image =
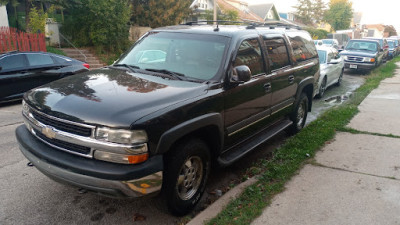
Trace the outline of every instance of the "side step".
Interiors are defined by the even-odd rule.
[[[227,151],[221,155],[218,159],[219,164],[223,166],[227,166],[231,164],[260,145],[288,127],[294,123],[290,120],[283,120],[277,124],[264,130],[260,132],[249,140]]]

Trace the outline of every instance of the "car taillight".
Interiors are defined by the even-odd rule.
[[[85,63],[82,65],[88,69],[90,69],[90,65],[86,63]]]

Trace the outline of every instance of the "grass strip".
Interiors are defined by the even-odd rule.
[[[259,175],[259,180],[254,184],[246,188],[240,197],[231,201],[224,210],[206,224],[249,224],[263,212],[264,208],[270,205],[272,198],[277,194],[283,191],[285,183],[291,179],[308,161],[312,159],[317,151],[333,138],[338,130],[347,130],[346,126],[350,121],[358,112],[357,107],[366,97],[370,92],[379,86],[380,82],[384,79],[392,77],[396,68],[395,63],[400,61],[400,57],[398,57],[374,70],[367,76],[364,84],[356,90],[352,98],[345,104],[333,108],[324,113],[316,120],[311,123],[295,136],[288,138],[284,145],[274,151],[272,158],[268,160],[262,159],[256,163],[256,167],[261,168],[257,171],[262,171]]]
[[[49,46],[46,46],[46,48],[47,52],[48,52],[60,55],[66,56],[66,54],[60,49]]]

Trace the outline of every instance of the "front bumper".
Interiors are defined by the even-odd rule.
[[[163,177],[162,173],[163,165],[163,161],[162,156],[154,156],[142,164],[134,165],[126,165],[106,162],[82,157],[70,154],[51,147],[43,143],[31,134],[23,124],[16,129],[16,136],[21,151],[28,160],[30,160],[37,169],[47,176],[58,182],[75,186],[105,195],[115,197],[140,197],[148,195],[155,195],[161,190]]]
[[[371,70],[375,68],[375,64],[369,63],[361,63],[345,61],[344,68],[349,69],[366,70]],[[358,67],[356,68],[351,68],[351,65],[355,65]]]

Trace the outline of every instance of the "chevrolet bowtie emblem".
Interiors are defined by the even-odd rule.
[[[56,137],[56,134],[52,127],[46,126],[42,128],[41,132],[48,138],[52,139]]]

